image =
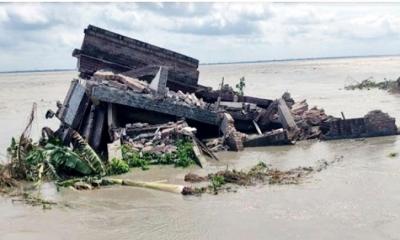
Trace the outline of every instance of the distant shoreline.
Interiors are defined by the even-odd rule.
[[[261,60],[242,61],[232,62],[226,62],[204,63],[200,63],[199,65],[209,66],[212,65],[219,65],[242,64],[265,63],[281,62],[304,61],[326,60],[345,59],[350,59],[355,58],[353,59],[368,58],[372,58],[395,57],[400,57],[400,54],[395,54],[391,55],[377,55],[355,56],[348,56],[330,57],[326,57],[304,58],[283,59]],[[40,70],[30,70],[8,71],[0,71],[0,74],[27,73],[54,72],[77,71],[76,69],[42,69]]]
[[[0,71],[0,74],[21,73],[32,73],[49,72],[59,72],[72,71],[76,71],[76,69],[44,69],[40,70],[28,70],[12,71]]]
[[[284,62],[300,61],[304,61],[325,60],[345,59],[349,59],[356,58],[354,59],[366,58],[373,58],[394,57],[400,57],[400,54],[394,54],[390,55],[375,55],[355,56],[348,56],[328,57],[323,57],[307,58],[303,58],[283,59],[261,60],[246,61],[228,62],[205,63],[203,63],[199,64],[202,65],[221,65],[238,64],[242,64],[263,63]]]

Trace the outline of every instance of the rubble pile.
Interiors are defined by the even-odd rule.
[[[143,81],[126,76],[122,74],[114,74],[113,72],[109,71],[100,70],[95,72],[93,76],[90,80],[92,80],[98,82],[104,82],[111,85],[114,84],[114,86],[118,87],[125,90],[128,89],[141,93],[149,93],[150,89],[148,83]]]
[[[367,113],[364,117],[366,124],[367,128],[370,133],[374,133],[378,134],[383,133],[389,135],[393,134],[393,133],[397,132],[397,128],[395,122],[395,118],[391,117],[386,113],[385,113],[380,110],[374,110]]]
[[[228,148],[225,144],[224,146],[224,138],[220,137],[222,138],[217,138],[207,139],[205,140],[205,144],[211,151],[216,152],[228,150]]]
[[[355,81],[353,84],[347,85],[343,88],[346,90],[361,90],[366,89],[368,90],[376,88],[375,89],[385,90],[392,93],[398,93],[400,90],[400,77],[396,80],[389,80],[385,78],[384,81],[377,82],[373,77],[370,77],[360,82]]]
[[[200,97],[200,99],[193,93],[184,93],[180,90],[177,91],[179,92],[169,91],[167,97],[171,98],[175,100],[175,102],[180,102],[190,106],[195,106],[201,108],[206,108],[207,106],[207,105]]]
[[[73,56],[78,58],[79,79],[73,81],[63,104],[59,103],[57,112],[48,111],[47,117],[55,116],[63,122],[56,132],[65,145],[71,143],[71,132],[75,131],[81,134],[95,151],[104,158],[120,157],[118,146],[129,146],[132,150],[142,154],[170,154],[177,151],[177,140],[187,136],[192,143],[199,159],[199,166],[204,164],[203,154],[216,158],[212,152],[223,150],[241,151],[246,147],[252,147],[287,144],[293,144],[297,141],[316,138],[324,140],[354,137],[368,137],[398,134],[394,119],[382,113],[373,112],[360,119],[344,119],[330,116],[325,113],[324,109],[315,107],[310,108],[306,100],[296,102],[287,91],[280,98],[273,100],[243,95],[243,91],[239,93],[222,81],[220,89],[216,90],[198,84],[198,60],[172,51],[145,43],[90,25],[85,31],[85,36],[81,50],[74,50]]]
[[[299,136],[299,140],[301,140],[317,138],[321,135],[321,131],[320,126],[327,122],[332,117],[327,115],[324,110],[319,108],[315,106],[310,109],[308,104],[306,100],[302,100],[294,103],[291,108],[291,112],[293,115],[296,123],[300,130]]]
[[[186,137],[193,137],[196,131],[196,129],[188,126],[186,122],[182,121],[176,122],[171,122],[164,124],[154,125],[150,125],[146,123],[141,123],[127,124],[121,139],[122,144],[128,145],[131,149],[140,153],[154,153],[156,154],[173,153],[177,151],[176,142],[177,140],[182,139]]]

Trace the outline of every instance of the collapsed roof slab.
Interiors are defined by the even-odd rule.
[[[191,86],[193,87],[197,86],[199,73],[198,68],[199,61],[195,59],[176,52],[121,35],[95,26],[89,25],[84,32],[85,34],[81,49],[74,49],[73,56],[78,58],[78,69],[81,74],[81,77],[88,78],[96,71],[102,69],[109,69],[117,73],[125,72],[133,70],[137,70],[140,73],[142,69],[147,71],[153,67],[166,66],[170,70],[168,87],[173,87],[177,85]]]
[[[159,99],[155,98],[152,94],[142,94],[131,91],[125,91],[100,84],[92,86],[91,97],[103,102],[118,104],[128,106],[139,109],[156,112],[179,117],[211,125],[218,126],[220,125],[221,119],[218,113],[213,111],[196,107],[191,107],[180,103],[167,98]]]

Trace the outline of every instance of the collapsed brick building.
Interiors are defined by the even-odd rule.
[[[78,131],[99,154],[106,156],[110,154],[110,144],[133,139],[145,138],[142,149],[147,145],[159,150],[153,140],[162,138],[162,134],[180,126],[180,132],[184,128],[189,127],[199,149],[211,156],[212,149],[221,149],[215,145],[221,145],[230,150],[241,150],[245,147],[251,147],[286,144],[292,144],[296,141],[317,138],[325,140],[393,135],[398,133],[394,118],[380,111],[372,111],[362,118],[344,119],[326,115],[322,109],[314,108],[309,109],[307,101],[295,102],[287,92],[278,99],[267,99],[241,95],[229,86],[222,83],[220,89],[216,90],[198,84],[199,75],[197,59],[89,25],[86,30],[81,49],[73,50],[73,56],[78,59],[78,69],[80,78],[73,80],[63,103],[59,103],[56,115],[62,123],[57,133],[64,142],[68,145],[71,129]],[[184,121],[184,124],[172,125],[170,123]],[[139,126],[144,126],[145,130],[141,131]],[[165,144],[159,140],[158,144]]]

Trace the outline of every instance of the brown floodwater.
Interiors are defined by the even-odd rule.
[[[195,166],[185,169],[168,166],[153,166],[149,171],[133,170],[122,177],[152,181],[165,181],[173,183],[183,183],[183,176],[189,172],[205,173],[228,167],[240,169],[245,169],[261,161],[281,169],[288,169],[300,166],[313,166],[320,160],[330,161],[342,155],[344,159],[309,177],[299,185],[267,185],[242,188],[236,193],[224,193],[217,195],[204,195],[200,197],[184,196],[138,188],[115,186],[92,191],[75,192],[69,189],[56,190],[51,183],[43,185],[41,193],[44,197],[57,201],[60,205],[48,210],[11,202],[10,198],[0,198],[0,239],[209,239],[400,239],[398,228],[400,221],[400,157],[388,158],[391,152],[400,152],[400,138],[396,136],[359,140],[346,140],[323,142],[316,141],[302,142],[292,146],[249,148],[240,153],[230,152],[219,153],[220,162],[210,160],[208,168],[200,170]],[[400,120],[400,96],[378,90],[362,91],[342,91],[343,86],[353,80],[359,81],[372,76],[375,80],[396,79],[399,75],[400,56],[379,58],[365,58],[222,65],[208,65],[200,67],[200,83],[217,87],[222,77],[231,84],[237,82],[242,75],[246,77],[246,94],[274,99],[280,97],[285,90],[289,91],[296,100],[307,99],[309,104],[323,107],[328,114],[339,116],[342,110],[347,117],[362,116],[370,110],[381,109]],[[57,120],[45,120],[43,116],[48,107],[55,109],[55,102],[64,98],[70,80],[78,74],[74,71],[50,73],[0,74],[0,159],[5,160],[6,149],[11,137],[21,132],[26,122],[33,101],[38,102],[38,121],[34,124],[32,133],[36,137],[42,126],[47,125],[55,128],[58,124]]]

